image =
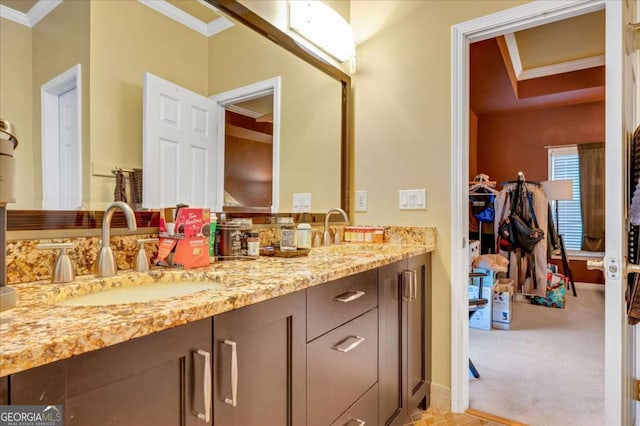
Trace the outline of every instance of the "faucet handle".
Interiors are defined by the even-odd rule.
[[[149,271],[149,259],[145,250],[144,245],[146,244],[159,242],[159,238],[147,238],[145,239],[137,239],[136,241],[139,246],[137,254],[135,259],[134,266],[134,270],[137,272],[145,272]]]
[[[75,278],[75,273],[73,264],[67,253],[67,250],[73,248],[73,243],[41,243],[36,245],[36,249],[43,250],[52,250],[59,249],[60,252],[57,258],[53,269],[52,278],[52,283],[63,283],[73,281]]]

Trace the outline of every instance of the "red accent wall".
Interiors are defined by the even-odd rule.
[[[532,181],[548,180],[548,155],[546,146],[574,144],[605,141],[605,115],[604,102],[591,103],[547,109],[485,114],[479,115],[478,127],[477,172],[488,174],[491,180],[498,181],[498,188],[502,182],[516,179],[518,170],[524,172],[526,179]],[[605,283],[601,272],[586,270],[586,261],[570,261],[575,282]]]
[[[478,167],[477,163],[478,159],[478,117],[476,113],[470,108],[469,127],[469,174],[470,180],[478,175]]]
[[[604,102],[589,103],[548,109],[517,111],[501,113],[483,114],[479,116],[478,131],[478,172],[488,174],[492,180],[499,182],[517,179],[517,171],[523,171],[527,180],[538,181],[547,179],[548,158],[545,146],[574,144],[605,141],[605,113]]]

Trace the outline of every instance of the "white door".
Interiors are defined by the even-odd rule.
[[[626,0],[621,1],[610,1],[606,3],[606,142],[606,236],[604,265],[606,298],[605,313],[605,415],[607,421],[623,425],[636,424],[636,411],[630,387],[631,377],[634,373],[634,360],[636,349],[632,327],[627,325],[625,296],[627,287],[625,268],[627,248],[627,234],[625,225],[627,220],[627,149],[636,120],[633,114],[637,100],[634,84],[634,73],[631,58],[634,54],[633,32],[628,24],[635,21],[635,1]]]
[[[81,208],[82,202],[82,174],[81,87],[81,66],[77,64],[66,71],[53,78],[41,86],[41,132],[43,208],[55,210],[68,210]]]
[[[148,208],[161,208],[183,203],[195,207],[206,207],[213,208],[216,197],[216,176],[214,172],[215,156],[214,146],[216,133],[213,123],[214,102],[203,96],[149,73],[145,73],[143,91],[143,207]]]
[[[77,89],[74,88],[58,97],[59,105],[59,148],[58,152],[59,170],[59,209],[77,209],[81,207],[81,201],[79,197],[81,193],[81,175],[80,148],[79,144],[80,138],[78,134],[78,121]]]

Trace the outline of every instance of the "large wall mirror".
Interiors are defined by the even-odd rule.
[[[232,183],[228,186],[229,211],[248,214],[293,212],[293,193],[312,193],[311,211],[321,213],[339,205],[348,211],[349,174],[348,111],[349,77],[299,48],[283,33],[235,1],[209,1],[225,14],[220,17],[207,3],[196,1],[169,1],[83,2],[64,0],[36,23],[29,22],[30,12],[36,1],[0,0],[4,7],[0,30],[0,115],[17,126],[20,144],[17,150],[17,201],[7,206],[11,211],[48,212],[54,209],[100,211],[113,200],[116,187],[115,169],[121,169],[126,173],[143,167],[144,111],[143,84],[145,73],[150,73],[187,90],[208,98],[262,81],[279,78],[279,112],[266,111],[255,102],[239,102],[230,106],[235,120],[225,126],[230,130],[223,154],[245,159],[226,167]],[[240,192],[243,186],[255,193],[266,187],[273,192],[274,176],[269,176],[252,161],[270,156],[277,184],[277,199],[245,204],[237,200],[261,198],[260,194],[247,197]],[[259,122],[259,128],[279,127],[278,155],[264,149],[270,142],[258,127],[237,133],[238,124],[248,118]],[[5,17],[7,8],[17,11],[27,22],[18,23]],[[218,133],[215,128],[207,128],[212,138]],[[159,182],[145,180],[144,185],[156,186]],[[216,172],[215,164],[209,164],[211,174]],[[241,148],[234,150],[234,139]],[[11,213],[8,226],[11,231]]]

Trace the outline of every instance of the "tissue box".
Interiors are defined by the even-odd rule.
[[[499,278],[494,285],[492,305],[492,324],[493,328],[505,330],[509,330],[512,318],[512,305],[514,290],[514,279],[509,279]]]
[[[487,299],[487,303],[484,307],[479,309],[473,314],[469,320],[469,327],[487,330],[491,330],[492,320],[492,296],[494,277],[493,271],[481,268],[474,268],[472,272],[480,272],[489,273],[489,275],[483,278],[483,290],[482,295],[479,295],[479,288],[480,278],[473,278],[471,283],[468,287],[468,298],[473,299],[482,298]]]

